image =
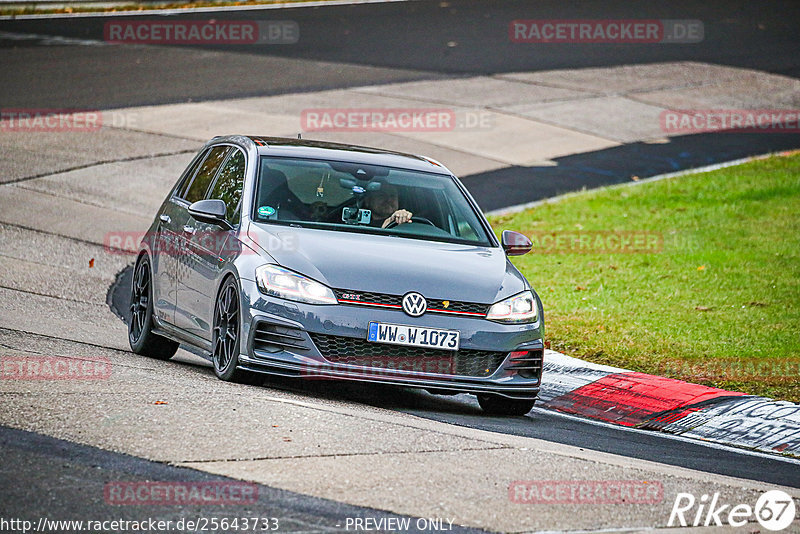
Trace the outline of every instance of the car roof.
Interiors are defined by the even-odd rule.
[[[314,140],[263,136],[242,136],[215,137],[209,144],[228,141],[244,144],[254,143],[259,155],[305,158],[352,162],[416,170],[441,174],[452,175],[451,171],[437,161],[426,157],[376,148]]]

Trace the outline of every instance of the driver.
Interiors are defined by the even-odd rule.
[[[404,209],[399,209],[398,191],[394,186],[384,183],[378,191],[371,191],[366,194],[364,207],[371,210],[372,214],[371,226],[377,226],[380,224],[381,228],[385,228],[393,222],[400,224],[411,222],[412,217],[412,213]]]

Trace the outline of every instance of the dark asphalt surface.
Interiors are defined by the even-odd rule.
[[[300,41],[292,45],[222,45],[204,48],[181,46],[166,47],[120,46],[38,47],[36,41],[1,40],[0,104],[10,107],[86,107],[98,109],[306,91],[447,75],[468,75],[692,60],[753,69],[800,77],[800,40],[797,29],[800,18],[800,3],[792,0],[735,0],[640,2],[621,0],[566,2],[558,0],[450,0],[402,2],[273,10],[259,10],[173,15],[172,19],[261,20],[293,20],[299,24]],[[697,44],[553,44],[534,46],[509,42],[508,24],[515,19],[698,19],[704,23],[705,39]],[[0,31],[76,37],[103,40],[103,25],[111,19],[94,18],[0,21]],[[42,79],[58,80],[59,91],[55,92]]]
[[[630,143],[598,151],[576,154],[554,159],[556,166],[529,167],[513,166],[461,178],[484,212],[552,197],[563,193],[628,182],[635,176],[641,179],[667,173],[705,166],[752,156],[800,148],[800,134],[727,133],[701,134],[672,137],[664,144]]]
[[[347,518],[396,518],[407,517],[367,508],[348,505],[255,484],[256,500],[242,504],[211,504],[169,505],[152,504],[122,505],[107,501],[104,492],[106,484],[146,482],[193,484],[238,482],[227,478],[159,463],[19,430],[0,426],[0,511],[0,518],[32,521],[35,526],[40,519],[87,521],[91,520],[172,521],[173,527],[167,531],[203,532],[199,529],[175,528],[180,520],[191,521],[218,519],[255,518],[277,519],[278,532],[338,532],[344,530]],[[255,531],[251,529],[204,529],[209,532]],[[453,526],[455,532],[476,533],[484,531]],[[78,528],[51,528],[45,532],[71,532]],[[420,532],[413,517],[409,524],[412,532]],[[145,528],[115,530],[155,532],[156,530]],[[0,527],[2,531],[23,531]]]
[[[497,1],[451,0],[267,11],[247,10],[213,15],[217,19],[295,20],[300,25],[301,39],[297,45],[178,47],[51,45],[41,38],[18,39],[0,35],[0,107],[101,109],[278,94],[454,76],[691,60],[756,69],[800,78],[800,3],[793,1],[628,2]],[[470,396],[436,397],[420,392],[343,384],[317,391],[314,383],[270,381],[269,385],[382,406],[449,423],[526,436],[685,467],[796,487],[800,486],[800,467],[779,460],[741,454],[670,439],[653,432],[634,432],[586,423],[537,410],[523,418],[494,418],[483,416]],[[102,501],[102,485],[111,480],[218,480],[212,476],[1,427],[0,508],[5,516],[69,518],[106,517],[184,517],[202,512],[191,508],[110,507]],[[463,178],[485,210],[507,206],[513,190],[514,203],[535,200],[571,190],[627,181],[634,175],[641,177],[800,146],[798,135],[722,134],[678,137],[663,145],[634,144],[558,159],[558,167],[508,169]],[[705,25],[705,41],[691,45],[514,45],[507,40],[507,26],[512,19],[700,19]],[[289,530],[327,530],[344,516],[366,514],[377,518],[390,515],[261,487],[259,503],[248,508],[248,515],[278,516]],[[0,20],[0,32],[102,39],[103,19]],[[209,19],[210,14],[179,14],[178,19]],[[243,510],[219,510],[217,515],[240,514]]]
[[[215,20],[296,20],[301,39],[293,45],[144,46],[118,45],[101,46],[43,45],[43,39],[18,40],[0,35],[0,107],[109,109],[119,107],[277,94],[465,75],[694,60],[800,77],[800,2],[783,0],[633,3],[622,0],[568,4],[558,1],[457,1],[424,1],[274,10],[245,10],[213,14]],[[759,154],[800,147],[799,134],[724,133],[675,136],[666,144],[635,143],[557,159],[557,167],[512,167],[462,178],[485,211],[536,200],[567,192],[641,178]],[[508,22],[525,18],[550,19],[698,19],[704,23],[705,39],[695,44],[520,45],[508,41]],[[103,25],[117,17],[61,18],[30,20],[0,20],[0,32],[103,40]],[[209,20],[213,15],[183,13],[160,18]]]

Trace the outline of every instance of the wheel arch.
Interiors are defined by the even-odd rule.
[[[245,319],[248,315],[248,310],[246,307],[249,300],[244,297],[239,274],[237,270],[232,266],[228,266],[220,275],[214,296],[212,316],[212,329],[216,318],[217,303],[222,291],[228,280],[233,280],[237,289],[237,296],[239,300],[239,338],[238,342],[239,348],[239,354],[246,354],[247,350],[247,334],[249,334],[248,324]],[[211,340],[213,352],[213,331]]]

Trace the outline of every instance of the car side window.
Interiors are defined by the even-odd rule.
[[[197,170],[208,155],[209,150],[204,150],[198,157],[194,158],[182,175],[179,185],[175,189],[174,195],[182,199]]]
[[[218,199],[222,200],[226,203],[227,213],[226,217],[229,223],[235,226],[242,194],[244,182],[246,161],[243,152],[235,148],[234,151],[225,163],[220,172],[214,185],[207,198],[212,199]]]
[[[185,200],[191,204],[204,198],[215,175],[220,166],[224,161],[232,147],[224,145],[214,147],[204,161],[187,190],[184,196]]]

